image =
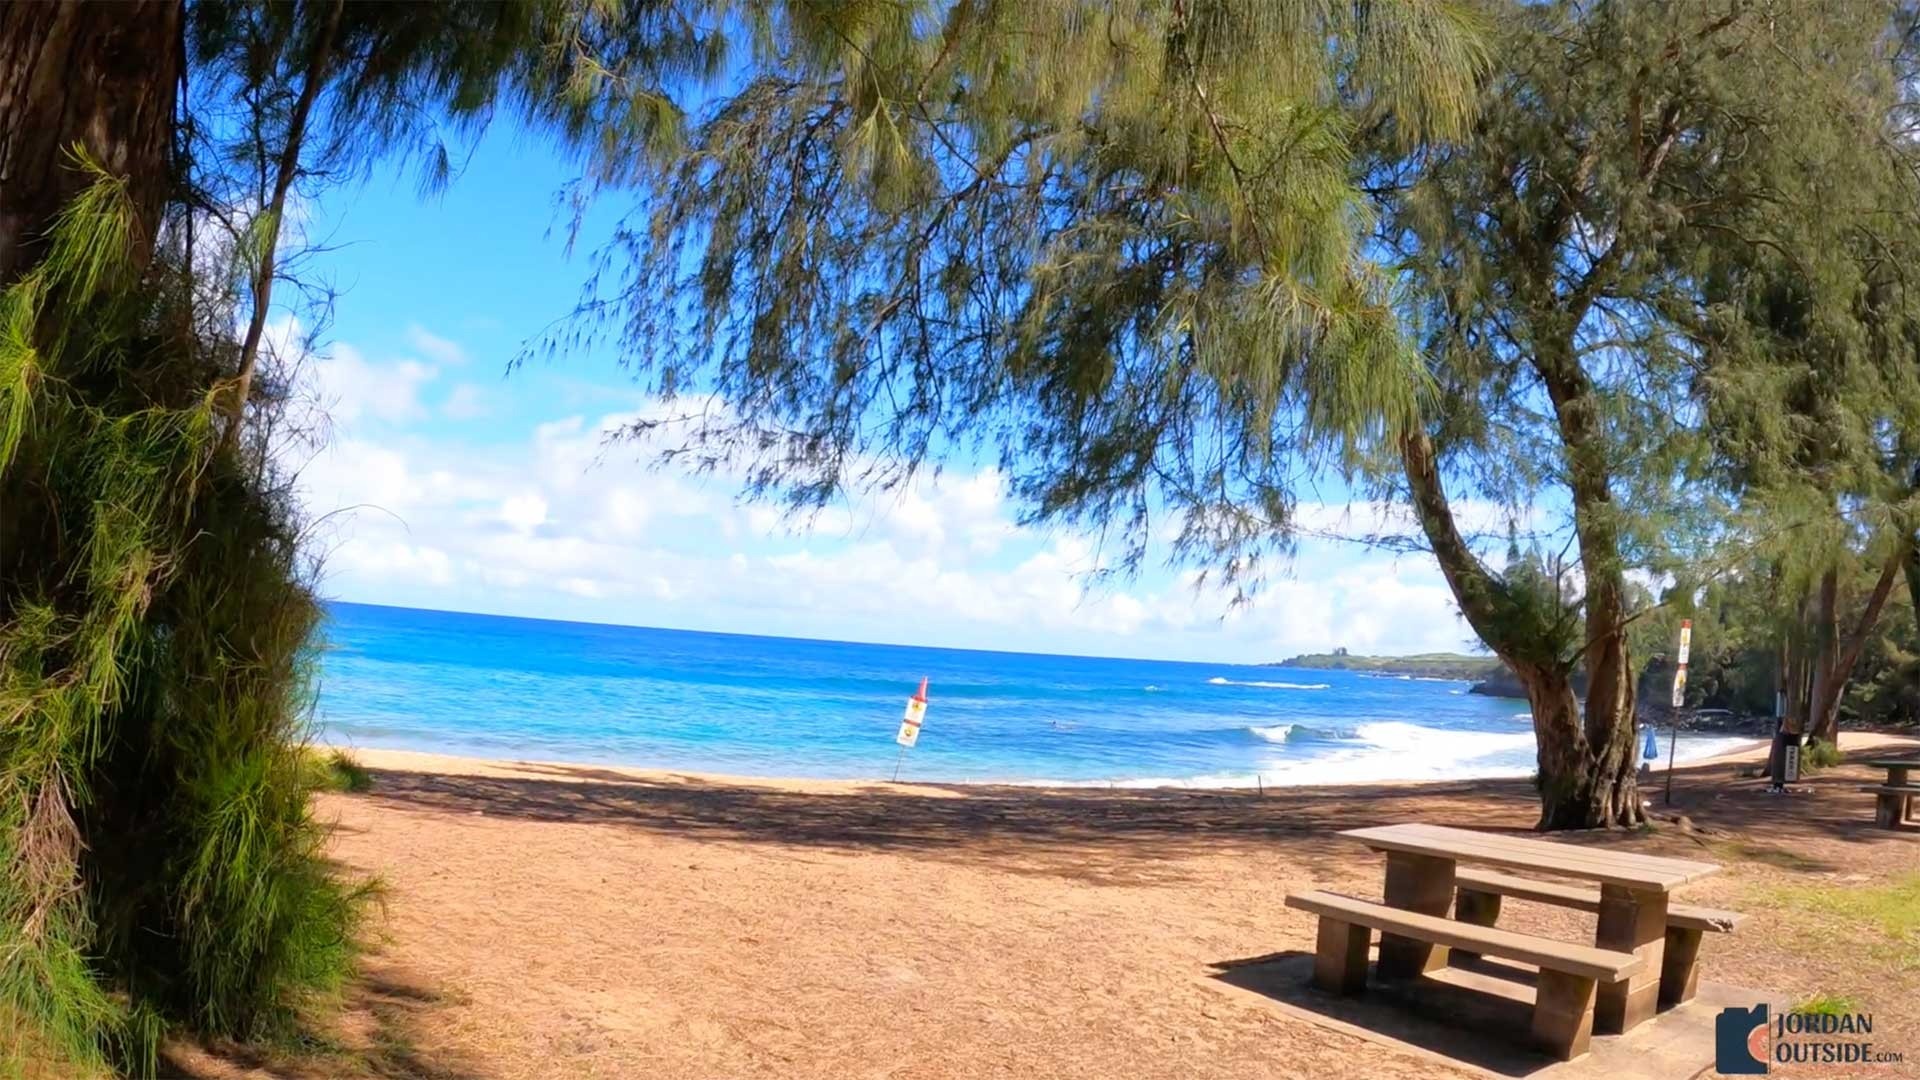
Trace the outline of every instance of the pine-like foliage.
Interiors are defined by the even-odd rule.
[[[605,249],[580,319],[552,347],[605,333],[666,393],[713,399],[634,427],[701,464],[744,461],[754,488],[808,507],[956,454],[997,457],[1035,517],[1091,524],[1130,557],[1171,531],[1174,553],[1241,580],[1264,551],[1287,546],[1294,495],[1329,465],[1412,507],[1468,621],[1527,686],[1539,740],[1544,828],[1632,825],[1644,817],[1634,778],[1636,573],[1688,579],[1754,534],[1728,507],[1750,497],[1763,519],[1819,495],[1825,517],[1842,490],[1789,460],[1829,416],[1855,499],[1915,419],[1903,320],[1884,308],[1902,291],[1910,164],[1911,8],[1891,0],[1774,5],[1491,0],[1378,3],[1204,0],[1024,4],[872,2],[744,4],[736,11],[757,52],[702,102],[682,155],[608,179],[638,181],[643,205]],[[1568,574],[1505,573],[1454,516],[1464,496],[1555,519],[1524,540]],[[1738,411],[1721,444],[1771,456],[1768,491],[1721,482],[1711,424]],[[1765,278],[1821,308],[1804,343],[1791,326],[1764,327]],[[1883,523],[1911,510],[1877,494]]]
[[[1115,3],[859,2],[745,4],[732,22],[755,49],[699,107],[684,150],[664,167],[602,176],[643,186],[646,204],[605,248],[582,319],[547,344],[558,353],[605,332],[667,392],[713,393],[727,403],[675,428],[668,440],[701,460],[740,459],[758,491],[817,506],[852,484],[885,485],[958,446],[997,452],[1038,514],[1108,525],[1138,555],[1152,514],[1169,507],[1192,549],[1257,549],[1282,537],[1291,474],[1303,458],[1348,457],[1413,421],[1426,378],[1395,324],[1391,285],[1359,251],[1369,217],[1352,172],[1350,147],[1360,128],[1389,128],[1405,144],[1462,130],[1483,58],[1475,20],[1446,0],[1351,3],[1314,0],[1125,0]]]
[[[69,156],[87,182],[47,228],[30,228],[34,257],[0,295],[0,1076],[104,1066],[151,1074],[159,1040],[170,1030],[248,1039],[284,1034],[349,974],[371,889],[331,865],[309,799],[316,786],[360,783],[351,770],[319,766],[305,744],[319,610],[292,485],[275,452],[301,422],[290,409],[294,362],[263,341],[269,313],[296,309],[272,288],[300,271],[298,239],[284,236],[291,201],[388,158],[423,160],[429,187],[451,178],[445,139],[509,107],[604,171],[672,144],[679,118],[656,82],[704,75],[719,57],[706,24],[659,0],[510,0],[481,4],[345,4],[342,0],[200,1],[166,24],[189,68],[175,106],[170,175],[113,176],[77,141]],[[128,132],[84,130],[73,138],[126,139]],[[106,124],[153,115],[120,108]]]
[[[297,547],[293,507],[261,480],[267,463],[219,444],[214,395],[236,358],[226,327],[234,308],[188,268],[180,221],[152,261],[137,258],[139,225],[121,181],[76,155],[92,181],[55,222],[42,261],[0,297],[0,501],[5,501],[10,592],[0,635],[0,936],[0,1020],[37,1033],[0,1047],[0,1055],[53,1051],[76,1063],[109,1059],[150,1072],[162,1015],[186,1017],[207,1031],[254,1035],[290,1018],[306,995],[333,986],[347,970],[364,890],[341,881],[323,855],[324,831],[309,814],[310,772],[303,763],[310,637],[319,615]]]

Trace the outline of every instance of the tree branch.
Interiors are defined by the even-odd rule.
[[[231,447],[237,440],[257,363],[275,279],[274,264],[288,194],[299,167],[299,157],[309,116],[327,71],[344,6],[344,0],[333,0],[327,19],[313,47],[302,89],[290,116],[288,130],[279,156],[271,200],[264,211],[270,230],[263,239],[250,286],[252,309],[242,348],[240,366],[222,440],[223,448]]]

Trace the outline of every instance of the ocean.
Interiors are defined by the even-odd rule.
[[[640,766],[757,776],[864,779],[891,777],[899,754],[894,739],[906,700],[925,676],[930,703],[919,743],[899,764],[902,780],[1129,786],[1225,787],[1530,775],[1534,741],[1524,701],[1471,695],[1465,682],[1306,669],[908,647],[536,620],[336,602],[328,605],[317,710],[320,739],[342,746],[417,750],[482,757]],[[1680,761],[1725,752],[1741,739],[1682,735]]]

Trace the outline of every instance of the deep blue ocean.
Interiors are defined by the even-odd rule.
[[[319,737],[335,744],[501,758],[658,767],[759,776],[886,778],[896,766],[895,736],[904,705],[923,676],[929,680],[929,707],[919,743],[904,759],[902,780],[1218,787],[1336,782],[1525,775],[1533,770],[1533,739],[1524,701],[1469,695],[1467,683],[1306,669],[973,651],[707,633],[511,618],[335,602],[328,607],[318,707]],[[1718,752],[1742,740],[1681,738],[1681,760]]]

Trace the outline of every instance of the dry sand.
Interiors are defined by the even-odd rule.
[[[367,1076],[423,1080],[620,1077],[972,1078],[977,1077],[1446,1077],[1466,1074],[1302,1021],[1213,978],[1223,963],[1313,946],[1313,920],[1281,905],[1286,891],[1324,886],[1377,896],[1381,862],[1337,831],[1406,820],[1525,831],[1537,810],[1525,781],[1271,789],[1266,792],[1063,790],[707,777],[677,773],[360,751],[376,778],[371,793],[323,797],[320,812],[337,820],[336,857],[387,885],[381,940],[337,1036],[351,1052],[302,1061],[246,1062],[176,1047],[172,1066],[196,1076]],[[1829,770],[1795,797],[1769,797],[1723,761],[1681,770],[1672,821],[1650,833],[1570,836],[1570,842],[1712,859],[1728,868],[1682,896],[1755,915],[1735,938],[1707,944],[1706,977],[1774,990],[1787,1002],[1818,992],[1846,994],[1877,1015],[1878,1041],[1920,1064],[1920,953],[1837,926],[1828,933],[1778,897],[1781,887],[1817,883],[1866,888],[1920,867],[1920,838],[1873,829],[1863,766]],[[1591,916],[1519,904],[1513,925],[1577,937],[1591,933]],[[1898,740],[1848,736],[1853,753]]]

